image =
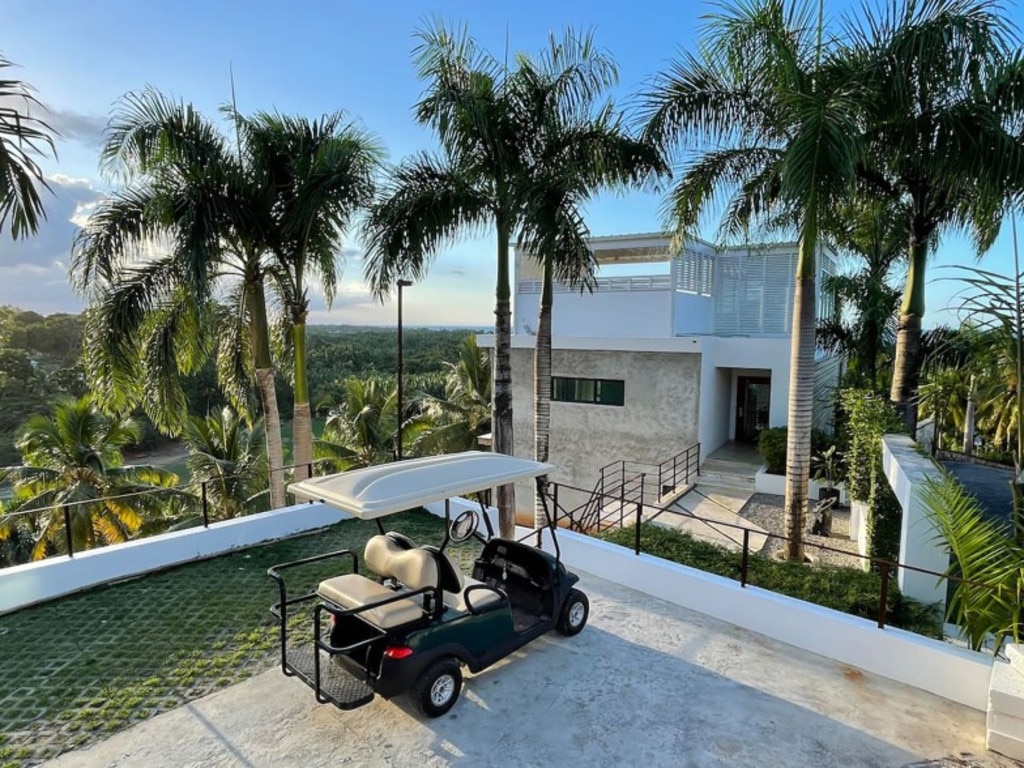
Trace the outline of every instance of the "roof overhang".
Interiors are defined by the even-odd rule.
[[[461,453],[419,458],[369,467],[300,481],[289,485],[287,490],[299,500],[320,501],[360,519],[373,519],[418,507],[430,503],[544,475],[556,469],[554,465],[495,453],[470,451]]]

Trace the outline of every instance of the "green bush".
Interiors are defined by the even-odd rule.
[[[770,427],[762,430],[759,435],[758,446],[758,451],[766,466],[766,470],[769,474],[786,475],[786,466],[788,431],[787,427]],[[812,430],[811,441],[812,456],[819,454],[837,442],[834,436],[821,430]],[[841,474],[835,478],[835,482],[842,482]]]
[[[900,544],[902,509],[878,461],[875,465],[868,502],[868,554],[872,557],[892,561],[898,561]]]
[[[759,435],[758,444],[758,451],[766,466],[766,471],[770,474],[784,475],[786,473],[787,441],[788,431],[786,427],[770,427],[762,430]]]
[[[751,555],[748,562],[748,583],[769,590],[849,614],[873,620],[877,619],[881,581],[880,574],[847,567],[821,565],[812,567],[791,561],[779,561],[763,555]],[[741,574],[741,554],[698,540],[687,534],[648,524],[641,529],[641,550],[645,553],[738,581]],[[941,638],[941,621],[935,609],[902,596],[894,580],[890,580],[886,606],[886,623],[931,637]],[[604,540],[633,549],[635,540],[635,526],[601,534]]]

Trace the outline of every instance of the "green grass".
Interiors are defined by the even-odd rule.
[[[794,562],[780,561],[761,555],[751,555],[748,564],[748,584],[756,586],[860,617],[877,621],[881,586],[880,574],[847,567],[824,565],[808,566]],[[741,554],[698,540],[687,534],[647,524],[641,530],[641,550],[646,553],[738,581],[741,575]],[[886,607],[886,623],[930,637],[942,638],[940,616],[931,608],[901,595],[894,581],[890,581]],[[600,538],[633,549],[635,540],[635,526],[602,534]]]
[[[288,419],[282,419],[281,424],[282,440],[284,448],[284,464],[287,466],[292,463],[293,451],[293,433],[292,420]],[[322,435],[326,420],[324,417],[312,417],[312,431],[315,438]]]
[[[276,660],[276,627],[268,609],[276,599],[276,588],[265,572],[271,565],[330,550],[352,548],[360,553],[367,538],[376,532],[376,524],[347,520],[322,531],[155,573],[119,584],[102,587],[0,617],[0,656],[4,663],[3,684],[0,688],[0,767],[29,765],[80,745],[96,741],[126,726],[269,668]],[[444,522],[423,511],[394,516],[387,524],[418,541],[439,543]],[[347,568],[341,560],[310,566],[298,572],[299,590]],[[456,554],[469,566],[476,550],[467,543]],[[293,620],[305,628],[307,619],[300,615]]]

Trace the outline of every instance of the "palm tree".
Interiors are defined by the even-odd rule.
[[[840,250],[850,253],[863,262],[861,269],[852,273],[827,276],[823,281],[822,289],[835,297],[835,313],[833,317],[820,319],[816,331],[818,347],[829,353],[842,355],[848,362],[851,370],[861,376],[867,389],[879,388],[879,357],[887,350],[891,350],[895,335],[895,316],[900,294],[890,283],[893,271],[904,255],[906,246],[905,229],[893,225],[896,218],[893,206],[873,200],[857,200],[835,209],[836,222],[829,225],[830,238]]]
[[[41,169],[35,161],[36,156],[55,152],[50,126],[31,113],[33,108],[43,109],[30,87],[22,81],[0,77],[0,233],[9,220],[12,238],[16,240],[36,232],[41,218],[46,218],[38,188],[49,189]],[[0,71],[12,66],[10,61],[0,55]]]
[[[799,237],[793,308],[788,425],[786,507],[787,555],[795,560],[803,557],[802,536],[807,507],[813,402],[816,257],[827,210],[848,193],[860,154],[856,116],[857,81],[851,67],[822,42],[822,19],[815,25],[810,7],[801,3],[787,8],[782,0],[767,0],[759,5],[729,6],[712,20],[702,42],[700,59],[687,53],[655,81],[645,97],[645,135],[661,147],[686,146],[681,177],[667,203],[668,212],[681,233],[693,232],[704,209],[723,192],[728,195],[720,230],[725,237],[746,236],[751,224],[779,221],[791,223]]]
[[[514,238],[528,242],[534,230],[532,187],[535,162],[530,144],[539,129],[536,113],[516,99],[513,79],[506,67],[477,45],[463,27],[453,35],[439,22],[418,33],[420,44],[415,51],[419,77],[429,85],[416,107],[417,121],[437,131],[442,151],[440,155],[422,153],[404,161],[393,172],[380,202],[375,206],[367,225],[369,248],[364,271],[375,294],[383,297],[400,278],[420,278],[438,249],[463,230],[479,230],[492,225],[497,235],[497,266],[495,339],[492,419],[494,451],[514,454],[510,355],[511,324],[510,246]],[[558,74],[558,104],[562,106],[586,100],[603,86],[591,67],[567,67]],[[514,486],[509,485],[498,488],[499,527],[503,536],[512,536],[515,522]]]
[[[37,526],[36,542],[32,552],[33,559],[40,559],[53,552],[66,551],[63,508],[69,509],[73,547],[78,550],[126,541],[140,528],[147,517],[158,517],[174,495],[181,495],[173,489],[178,479],[175,474],[153,466],[123,466],[122,448],[137,442],[141,434],[141,424],[128,417],[106,417],[88,397],[77,400],[61,399],[55,403],[52,416],[33,416],[25,423],[16,444],[22,455],[22,465],[0,469],[0,481],[8,480],[14,489],[14,502],[7,507],[7,516],[13,516],[24,510],[50,509]],[[0,522],[0,537],[7,538],[13,529],[9,519]]]
[[[1008,195],[1019,189],[1024,173],[1024,149],[1018,139],[1024,77],[1024,57],[1010,47],[1012,27],[990,0],[908,0],[904,3],[893,2],[883,16],[869,11],[863,29],[855,38],[853,56],[863,64],[866,98],[862,99],[867,147],[859,175],[875,194],[906,203],[909,264],[899,317],[891,395],[912,435],[916,425],[916,397],[921,364],[921,324],[924,313],[925,274],[928,257],[946,226],[969,228],[979,252],[984,252],[994,241]]]
[[[591,34],[578,37],[570,30],[559,40],[550,35],[547,49],[535,58],[521,57],[509,80],[509,90],[518,109],[536,129],[525,138],[527,151],[534,162],[526,168],[529,229],[522,245],[541,263],[543,279],[534,356],[534,459],[545,463],[549,457],[551,384],[551,322],[554,279],[575,287],[592,288],[596,261],[587,243],[590,234],[581,212],[585,203],[603,187],[638,184],[649,175],[668,172],[659,152],[652,146],[632,138],[623,127],[611,101],[600,101],[602,94],[618,81],[617,67],[609,55],[596,49]],[[564,84],[570,72],[589,81],[588,87],[572,99],[565,99]],[[538,477],[538,496],[535,502],[535,527],[547,524],[541,495],[548,478]]]
[[[971,394],[971,380],[961,369],[945,368],[933,372],[919,388],[919,407],[924,414],[932,416],[934,421],[934,433],[933,450],[943,449],[943,436],[947,427],[952,426],[953,430],[962,433],[966,416],[967,402]]]
[[[249,385],[254,375],[263,408],[270,470],[271,505],[284,507],[283,456],[264,282],[272,266],[268,259],[273,192],[264,182],[268,172],[253,163],[257,157],[241,144],[235,146],[190,105],[173,101],[153,90],[127,94],[112,119],[103,153],[106,172],[126,184],[99,205],[75,242],[71,271],[76,285],[93,299],[86,323],[86,363],[93,390],[103,394],[105,406],[124,411],[140,403],[157,426],[173,434],[182,430],[189,409],[179,376],[198,372],[216,350],[220,383],[236,409],[247,414]]]
[[[193,482],[202,485],[204,498],[217,511],[219,519],[229,519],[251,512],[267,490],[266,458],[260,443],[259,428],[251,428],[229,407],[225,407],[219,414],[203,417],[191,416],[182,434],[189,451],[187,463]]]
[[[294,369],[293,462],[300,477],[312,460],[312,427],[307,380],[306,323],[309,307],[306,279],[315,278],[330,304],[337,282],[337,258],[343,232],[349,227],[355,214],[368,206],[374,198],[377,172],[384,154],[375,139],[352,123],[346,123],[340,111],[314,120],[261,112],[249,117],[235,116],[253,165],[266,175],[262,181],[274,191],[272,248],[278,267],[272,272],[290,324]]]
[[[457,362],[445,362],[446,372],[444,397],[421,395],[416,398],[421,405],[427,426],[412,445],[410,450],[417,455],[451,453],[477,449],[480,436],[490,431],[491,417],[491,372],[489,355],[477,345],[476,336],[470,335],[461,344]]]
[[[364,379],[350,378],[343,382],[344,398],[329,414],[322,437],[315,443],[318,462],[339,471],[389,462],[394,459],[393,450],[398,428],[396,383],[390,378],[373,376]],[[427,423],[424,418],[414,417],[403,424],[403,448],[407,455],[416,455],[414,448]]]

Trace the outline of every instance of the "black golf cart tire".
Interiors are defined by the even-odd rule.
[[[413,687],[412,692],[413,701],[417,709],[423,716],[431,718],[440,717],[449,711],[458,699],[462,684],[462,676],[460,662],[453,657],[445,657],[434,662],[420,675]],[[433,696],[434,686],[446,676],[451,678],[451,682],[453,689],[445,702],[441,704],[436,704]]]
[[[571,589],[563,605],[556,627],[558,632],[566,636],[573,636],[579,633],[586,625],[589,615],[589,601],[584,593],[575,589]],[[582,619],[578,619],[578,610],[574,612],[574,606],[582,605]]]

